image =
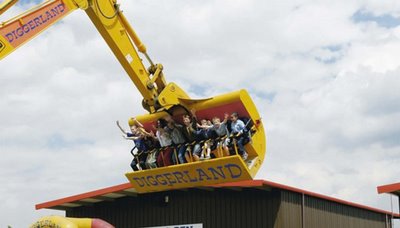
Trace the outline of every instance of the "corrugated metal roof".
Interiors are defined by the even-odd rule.
[[[130,183],[126,183],[93,191],[59,199],[43,203],[37,204],[35,209],[47,209],[66,210],[72,208],[93,204],[104,201],[112,201],[118,198],[129,196],[135,197],[139,195],[135,190]],[[390,212],[351,202],[335,198],[293,187],[265,180],[251,180],[247,181],[242,181],[222,184],[197,188],[195,189],[212,190],[215,188],[225,188],[233,190],[240,190],[243,188],[252,188],[264,190],[280,189],[295,192],[314,197],[347,205],[354,207],[372,211],[383,214],[392,215],[397,218],[400,218],[400,214],[393,214]]]
[[[389,193],[394,194],[400,197],[400,182],[398,183],[391,184],[387,185],[379,186],[377,188],[379,194],[385,193]]]

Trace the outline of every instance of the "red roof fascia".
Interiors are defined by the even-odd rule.
[[[116,192],[121,191],[128,189],[132,187],[131,183],[124,183],[126,184],[122,184],[102,189],[89,192],[77,195],[64,198],[39,204],[35,205],[36,210],[46,208],[48,208],[61,205],[65,203],[72,203],[80,200],[94,197]]]
[[[391,193],[400,192],[400,182],[398,183],[391,184],[387,185],[379,186],[378,185],[377,190],[379,194],[386,193]],[[397,193],[397,195],[400,195],[400,193]]]

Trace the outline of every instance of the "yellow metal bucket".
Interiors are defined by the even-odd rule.
[[[265,156],[266,150],[266,140],[263,123],[257,109],[246,90],[238,91],[213,97],[213,98],[199,100],[185,99],[179,100],[184,108],[171,109],[167,112],[159,112],[136,117],[137,120],[141,122],[146,130],[151,131],[153,126],[159,118],[171,115],[176,122],[181,123],[181,118],[185,111],[195,109],[198,120],[203,119],[212,119],[214,116],[223,119],[224,114],[236,112],[242,117],[249,119],[252,123],[250,142],[244,146],[249,156],[245,162],[237,153],[237,149],[235,155],[194,162],[131,172],[125,174],[136,190],[141,193],[161,191],[175,189],[195,187],[252,179],[260,168]]]

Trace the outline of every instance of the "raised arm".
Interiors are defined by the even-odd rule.
[[[116,123],[121,132],[126,135],[127,133],[128,132],[124,130],[121,126],[118,120],[117,119]]]
[[[224,116],[224,120],[221,122],[224,124],[226,124],[229,118],[229,114],[227,113],[225,113]]]

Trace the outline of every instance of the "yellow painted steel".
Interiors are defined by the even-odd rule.
[[[119,15],[122,15],[122,12],[116,12],[114,6],[110,4],[106,4],[98,5],[94,4],[86,10],[86,12],[117,58],[131,79],[142,95],[145,103],[150,107],[150,112],[155,112],[157,108],[155,108],[158,93],[155,88],[149,89],[146,82],[150,80],[150,77],[138,54],[126,28],[124,25],[123,21]],[[103,14],[108,16],[104,18]],[[108,2],[107,0],[102,2]]]
[[[92,226],[92,219],[84,218],[68,218],[60,216],[46,216],[41,218],[36,222],[29,227],[34,228],[39,228],[37,227],[44,228],[55,228],[53,227],[62,228],[91,228]]]
[[[0,15],[2,14],[15,4],[19,1],[17,0],[9,0],[2,2],[0,5]]]
[[[143,64],[135,48],[135,42],[138,46],[139,50],[145,53],[147,58],[146,48],[127,21],[119,7],[115,1],[107,0],[103,1],[99,0],[87,1],[89,0],[48,0],[22,14],[2,23],[0,27],[0,60],[61,19],[69,13],[78,8],[84,9],[87,14],[113,52],[116,57],[144,98],[144,105],[149,112],[156,112],[160,107],[157,101],[158,95],[165,86],[161,71],[159,78],[155,83],[150,85],[151,79],[151,75]],[[57,10],[54,4],[63,6],[62,10]]]
[[[76,5],[69,1],[57,0],[50,0],[44,2],[37,6],[11,19],[0,24],[0,60],[7,56],[21,46],[35,37],[58,21],[77,9]]]
[[[248,154],[248,158],[246,162],[238,155],[224,157],[189,163],[157,168],[153,169],[126,173],[125,175],[137,191],[142,193],[160,191],[172,189],[207,186],[219,183],[225,183],[244,180],[248,180],[253,179],[263,162],[266,151],[266,137],[262,120],[257,110],[248,93],[244,90],[237,91],[213,97],[208,99],[194,100],[191,99],[181,100],[180,103],[190,110],[193,109],[202,116],[208,115],[208,117],[222,115],[224,114],[212,111],[232,107],[237,108],[255,123],[251,140],[245,147]],[[150,126],[160,118],[166,117],[168,113],[157,113],[138,116],[135,118],[146,126]],[[179,115],[183,114],[184,110],[181,110],[174,114]]]
[[[166,167],[162,167],[143,171],[132,172],[125,174],[128,179],[139,193],[155,192],[176,189],[204,186],[216,184],[246,180],[252,179],[251,175],[244,162],[238,155],[213,159],[206,161],[201,161]]]

